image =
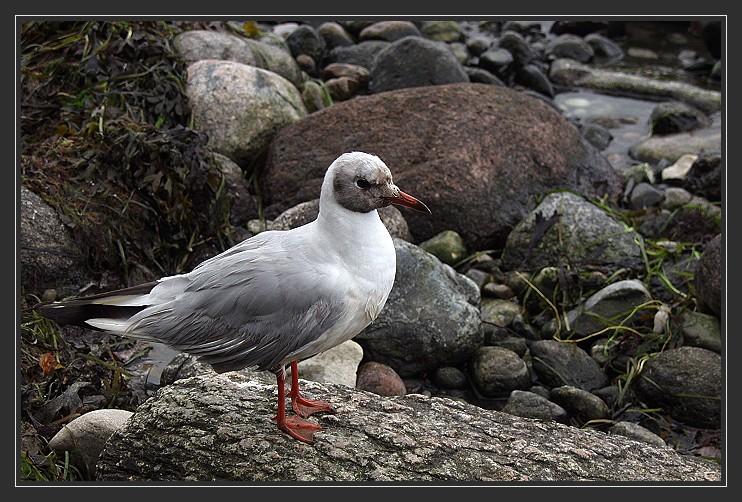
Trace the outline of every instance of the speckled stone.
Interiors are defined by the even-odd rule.
[[[382,481],[470,482],[475,481],[719,481],[720,464],[696,457],[680,455],[673,450],[635,442],[621,436],[518,417],[443,398],[428,398],[420,395],[386,398],[340,386],[306,382],[301,389],[308,398],[328,400],[338,413],[311,418],[323,427],[312,445],[301,443],[280,432],[271,418],[275,415],[275,382],[272,374],[227,373],[220,375],[212,374],[180,381],[160,390],[155,398],[147,400],[107,444],[98,464],[97,480],[106,481],[236,481],[243,482]]]

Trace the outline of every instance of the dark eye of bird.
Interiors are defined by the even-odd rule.
[[[364,179],[360,179],[356,181],[356,185],[360,188],[366,190],[364,189],[368,189],[371,187],[371,183]]]

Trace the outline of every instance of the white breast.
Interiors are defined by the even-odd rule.
[[[375,220],[370,218],[363,222],[363,233],[345,241],[352,242],[353,246],[335,248],[338,253],[337,266],[342,269],[342,276],[344,309],[337,322],[314,341],[286,357],[286,362],[297,359],[304,359],[325,351],[354,337],[378,317],[385,304],[393,286],[396,270],[396,257],[393,242],[386,228],[374,210]],[[327,250],[327,242],[323,243]]]

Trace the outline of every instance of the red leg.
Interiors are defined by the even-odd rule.
[[[275,419],[280,430],[285,432],[297,440],[312,444],[315,432],[322,429],[319,425],[294,416],[287,417],[285,409],[285,369],[283,368],[277,373],[278,399],[278,411]]]
[[[292,410],[298,415],[305,418],[313,414],[322,412],[331,413],[335,412],[329,403],[323,401],[304,399],[300,394],[298,375],[298,365],[296,361],[292,361],[291,365],[292,381],[290,394],[292,405]]]

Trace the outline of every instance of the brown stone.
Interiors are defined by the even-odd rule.
[[[390,367],[384,364],[375,362],[367,362],[360,367],[357,374],[356,389],[365,390],[383,396],[402,396],[406,395],[406,388],[400,376]]]
[[[369,78],[369,71],[365,68],[361,66],[347,63],[331,63],[322,69],[322,76],[323,80],[329,80],[335,78],[346,77],[355,80],[360,86],[364,87],[367,85]]]
[[[424,201],[433,212],[433,217],[409,211],[404,212],[414,238],[419,242],[447,229],[452,229],[461,234],[470,250],[502,247],[509,232],[535,205],[535,198],[548,191],[560,188],[575,190],[589,196],[618,195],[621,185],[619,178],[605,159],[582,139],[578,131],[550,106],[540,100],[507,88],[468,83],[412,88],[356,98],[327,108],[282,129],[272,141],[261,182],[269,218],[296,204],[318,197],[323,176],[328,166],[343,152],[358,150],[378,155],[390,168],[399,187]]]

